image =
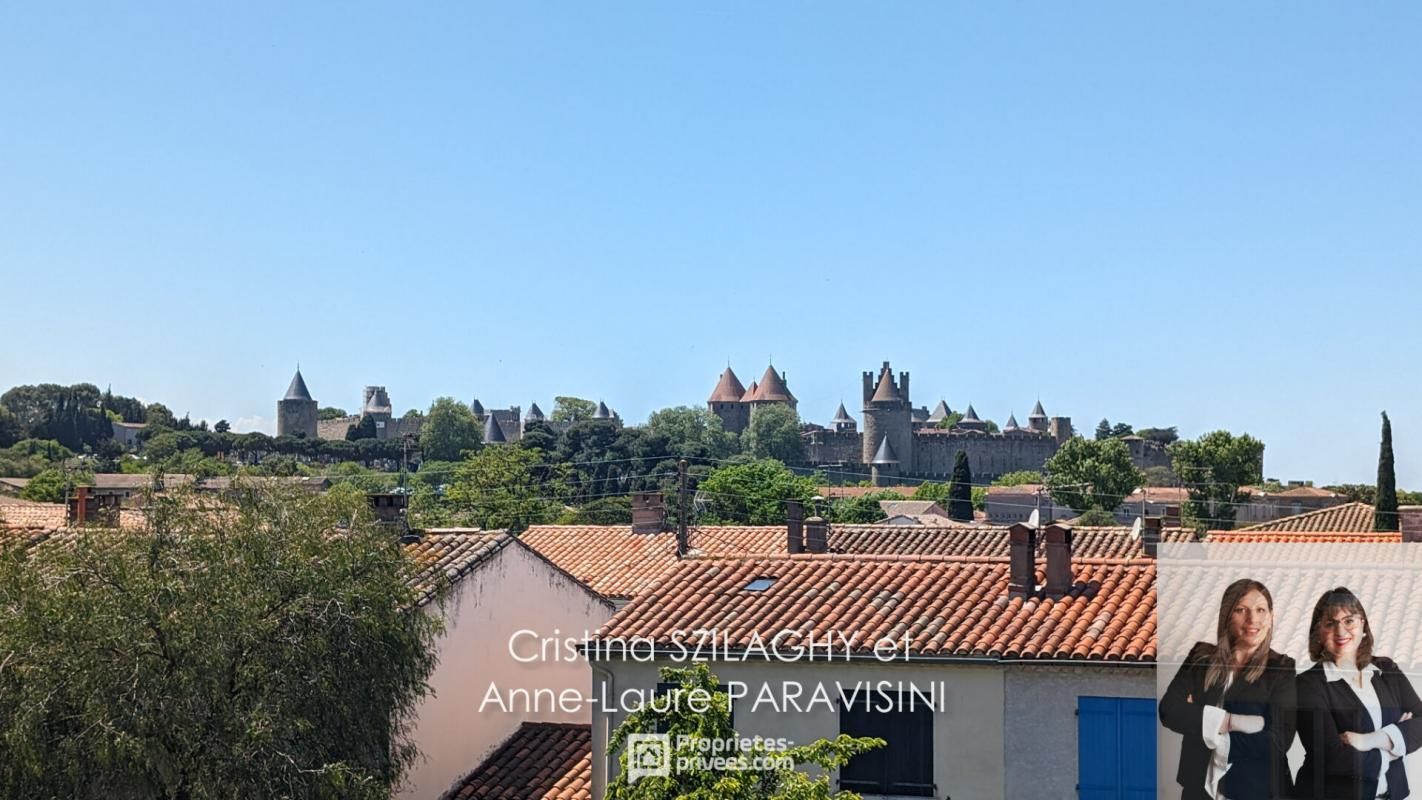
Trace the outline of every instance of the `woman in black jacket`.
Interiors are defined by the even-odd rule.
[[[1401,800],[1410,794],[1403,756],[1422,747],[1422,701],[1405,675],[1391,660],[1373,655],[1374,636],[1361,602],[1349,589],[1340,586],[1325,593],[1316,604],[1310,624],[1309,649],[1314,666],[1298,677],[1299,733],[1307,756],[1296,780],[1297,796],[1317,800],[1370,800],[1381,797]]]
[[[1198,643],[1174,677],[1159,705],[1161,723],[1184,737],[1176,779],[1182,787],[1182,800],[1270,800],[1289,797],[1293,788],[1286,756],[1295,734],[1295,672],[1293,659],[1270,650],[1273,628],[1273,602],[1268,589],[1258,581],[1243,578],[1227,587],[1221,600],[1215,644]]]

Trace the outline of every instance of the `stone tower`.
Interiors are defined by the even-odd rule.
[[[909,388],[909,372],[901,372],[896,385],[889,361],[884,361],[876,380],[873,372],[863,372],[863,414],[862,463],[874,465],[886,439],[889,444],[888,454],[895,460],[896,472],[912,473],[914,448],[912,424],[912,409]]]
[[[298,367],[285,395],[277,404],[277,436],[300,436],[313,439],[317,436],[318,404],[311,396]]]
[[[749,404],[741,402],[747,391],[728,364],[707,402],[709,411],[721,419],[723,431],[740,434],[747,426],[749,421]]]
[[[390,436],[391,428],[390,422],[393,418],[393,407],[385,386],[365,386],[363,400],[362,415],[371,417],[375,424],[377,439],[384,439]]]

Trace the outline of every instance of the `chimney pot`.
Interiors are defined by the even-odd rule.
[[[1046,578],[1045,593],[1052,597],[1060,597],[1067,594],[1074,580],[1071,566],[1073,532],[1070,526],[1052,524],[1044,531],[1046,562]]]
[[[1165,511],[1164,524],[1170,527],[1180,527],[1182,523],[1181,508],[1179,505],[1167,505]]]
[[[1160,517],[1147,517],[1144,521],[1144,527],[1142,531],[1142,543],[1144,551],[1147,557],[1153,558],[1157,557],[1159,544],[1162,540],[1162,532],[1164,519]]]
[[[787,522],[787,552],[792,554],[803,553],[805,549],[805,543],[803,505],[800,501],[788,501],[786,506]]]
[[[805,519],[806,542],[807,548],[810,553],[822,554],[828,552],[827,537],[827,523],[823,518],[816,516]]]
[[[1416,505],[1404,505],[1398,507],[1399,525],[1402,541],[1407,542],[1422,542],[1422,506]]]
[[[1032,527],[1019,523],[1011,526],[1009,530],[1010,556],[1009,589],[1009,597],[1026,597],[1034,595],[1036,590],[1035,579],[1035,555],[1037,531]]]

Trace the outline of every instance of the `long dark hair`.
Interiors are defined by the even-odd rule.
[[[1372,661],[1372,647],[1374,639],[1367,615],[1358,597],[1348,589],[1340,586],[1326,591],[1316,603],[1312,616],[1309,634],[1309,654],[1313,661],[1333,660],[1324,647],[1322,629],[1324,621],[1331,618],[1336,612],[1341,610],[1361,617],[1363,621],[1363,637],[1355,654],[1355,663],[1359,670],[1365,669]]]
[[[1236,605],[1251,591],[1258,591],[1264,598],[1271,614],[1271,623],[1266,637],[1240,668],[1244,681],[1253,683],[1261,677],[1267,665],[1274,629],[1272,614],[1274,609],[1272,596],[1266,586],[1257,580],[1246,578],[1235,581],[1229,585],[1222,596],[1217,624],[1217,645],[1208,667],[1205,683],[1207,689],[1217,684],[1223,685],[1236,668],[1234,661],[1234,644],[1229,631],[1230,617]]]

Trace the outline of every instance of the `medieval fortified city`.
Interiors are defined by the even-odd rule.
[[[1422,3],[1248,5],[645,3],[204,4],[81,1],[0,5],[0,260],[6,343],[0,350],[0,800],[1405,800],[1422,776],[1422,376],[1411,361],[1422,336]]]

